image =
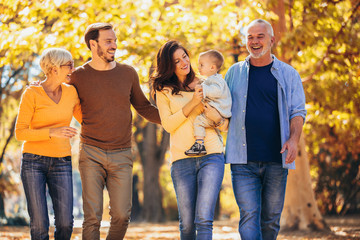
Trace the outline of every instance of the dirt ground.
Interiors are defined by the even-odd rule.
[[[346,217],[327,217],[326,221],[332,231],[326,232],[306,232],[302,231],[284,232],[280,232],[278,239],[280,240],[293,239],[297,240],[302,239],[339,239],[343,240],[348,239],[360,239],[360,216],[350,216]],[[169,222],[162,224],[138,223],[131,223],[126,235],[126,240],[175,240],[179,239],[178,222]],[[217,221],[214,223],[213,240],[241,240],[237,231],[237,221]],[[30,239],[29,231],[29,227],[14,227],[0,226],[0,240],[20,240]],[[77,240],[81,240],[81,222],[76,220],[72,239]],[[108,223],[104,223],[101,229],[101,239],[105,239],[108,228]],[[51,228],[51,238],[53,238],[53,228]]]

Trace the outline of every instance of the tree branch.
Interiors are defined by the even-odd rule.
[[[16,121],[17,116],[15,116],[15,118],[13,120],[10,131],[10,135],[9,135],[3,148],[2,151],[0,159],[0,163],[4,162],[3,161],[3,160],[5,153],[7,147],[10,141],[13,136],[15,127]]]
[[[164,157],[169,145],[170,135],[170,134],[163,129],[162,132],[162,138],[160,147],[159,152],[159,156],[158,154],[159,159],[164,159]]]
[[[306,82],[312,80],[314,75],[318,73],[323,65],[324,65],[324,60],[328,57],[330,50],[330,49],[334,44],[336,41],[336,40],[343,31],[349,22],[351,22],[356,18],[357,14],[356,14],[358,9],[360,6],[360,0],[359,0],[356,5],[352,11],[350,18],[349,17],[348,21],[342,23],[342,25],[340,29],[337,33],[332,39],[331,43],[327,46],[327,50],[324,56],[323,57],[316,65],[315,71],[309,76],[302,79],[302,82]]]

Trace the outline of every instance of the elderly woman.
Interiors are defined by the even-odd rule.
[[[191,240],[196,239],[207,240],[212,239],[212,230],[215,207],[222,182],[224,173],[224,166],[223,143],[221,138],[214,128],[206,128],[206,135],[204,142],[208,154],[203,156],[196,156],[192,157],[186,156],[184,152],[189,149],[195,140],[193,133],[194,129],[193,123],[195,119],[204,109],[202,102],[203,94],[200,89],[194,89],[199,82],[192,68],[187,50],[177,41],[169,41],[162,46],[157,55],[157,65],[156,70],[152,76],[153,87],[156,92],[155,96],[157,105],[161,119],[162,125],[166,131],[170,133],[170,150],[172,159],[171,174],[176,194],[179,213],[180,227],[180,236],[182,240],[187,239]],[[209,106],[205,106],[205,114],[217,124],[218,128],[222,129],[227,128],[228,120],[222,119],[220,115],[214,109]],[[213,110],[218,114],[211,114]]]
[[[74,68],[74,64],[70,52],[59,48],[52,48],[44,51],[40,60],[40,66],[46,76],[45,80],[41,82],[39,86],[31,86],[26,89],[22,96],[15,131],[16,139],[24,142],[22,148],[22,154],[21,177],[27,201],[28,211],[30,217],[31,239],[49,239],[49,218],[47,209],[46,190],[47,185],[53,205],[55,216],[55,239],[70,239],[73,227],[73,196],[72,173],[70,138],[74,137],[77,133],[76,129],[69,126],[73,116],[81,123],[81,111],[78,96],[74,87],[66,84]]]

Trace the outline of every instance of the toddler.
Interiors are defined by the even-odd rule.
[[[185,151],[185,154],[189,156],[205,155],[207,153],[204,145],[205,131],[205,127],[217,127],[224,123],[224,118],[231,118],[231,94],[226,82],[218,72],[223,64],[224,60],[223,55],[219,52],[215,50],[211,50],[204,52],[199,55],[199,66],[198,66],[200,74],[206,77],[204,81],[195,88],[202,88],[203,95],[204,99],[208,104],[216,109],[220,114],[223,118],[220,123],[216,124],[211,120],[207,118],[203,113],[197,116],[194,122],[194,135],[196,140],[189,150]]]

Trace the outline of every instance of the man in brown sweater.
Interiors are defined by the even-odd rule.
[[[117,46],[115,33],[111,24],[103,23],[95,23],[87,27],[85,34],[85,41],[92,54],[92,60],[86,63],[71,74],[71,83],[76,87],[80,100],[83,118],[81,133],[81,138],[79,162],[79,169],[81,174],[84,218],[82,239],[100,239],[100,225],[102,217],[103,203],[103,192],[105,185],[109,193],[111,223],[107,238],[117,240],[124,238],[130,220],[132,192],[132,168],[133,164],[131,155],[132,115],[130,108],[131,104],[141,116],[154,123],[160,123],[160,118],[156,107],[151,104],[144,95],[140,87],[137,72],[130,66],[116,62],[114,57]]]

